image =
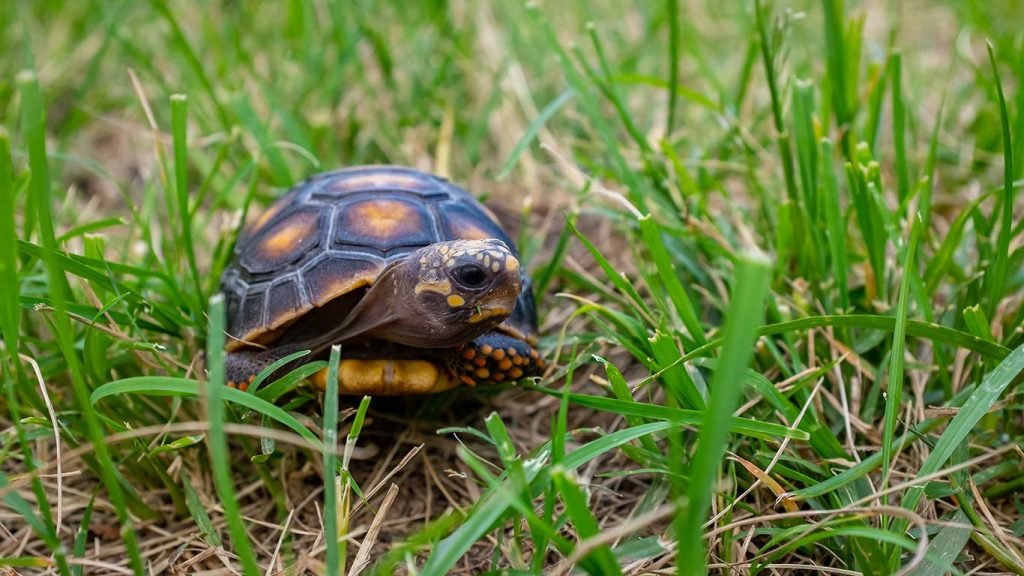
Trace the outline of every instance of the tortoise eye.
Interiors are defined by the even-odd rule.
[[[466,264],[459,267],[454,270],[454,275],[457,281],[468,288],[480,288],[488,281],[488,275],[483,268],[475,264]]]

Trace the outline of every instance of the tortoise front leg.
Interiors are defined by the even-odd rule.
[[[506,382],[513,382],[526,377],[537,376],[543,371],[544,363],[537,350],[525,341],[497,332],[489,332],[473,340],[458,351],[455,360],[453,370],[457,377],[462,383],[470,385]]]
[[[228,386],[246,391],[259,373],[278,360],[298,350],[291,347],[283,347],[266,350],[245,349],[237,351],[225,353],[224,359],[225,365],[225,379]]]

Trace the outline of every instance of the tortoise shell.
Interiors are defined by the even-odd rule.
[[[517,257],[516,247],[492,214],[468,192],[437,176],[405,167],[369,166],[322,173],[294,187],[243,230],[235,248],[233,261],[222,277],[222,289],[227,300],[228,352],[251,346],[272,344],[287,327],[314,310],[371,285],[388,265],[420,248],[440,241],[501,239]],[[497,329],[517,339],[535,341],[536,319],[534,299],[526,277],[513,313]]]

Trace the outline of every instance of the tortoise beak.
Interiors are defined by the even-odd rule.
[[[479,302],[473,308],[473,312],[469,318],[469,322],[474,324],[489,319],[498,319],[502,320],[512,314],[517,304],[517,300],[522,289],[522,282],[519,272],[515,271],[505,271],[512,276],[503,282],[499,282],[495,289],[481,298]]]

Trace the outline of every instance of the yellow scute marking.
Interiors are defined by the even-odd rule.
[[[279,213],[284,205],[283,203],[273,205],[262,213],[254,223],[252,227],[253,231],[258,231],[262,229],[275,215]]]
[[[259,250],[264,256],[271,258],[278,258],[296,250],[305,242],[316,238],[316,230],[318,222],[318,214],[311,212],[301,212],[278,224],[268,234],[260,243]]]
[[[423,216],[413,205],[405,201],[388,199],[375,199],[362,201],[349,207],[345,213],[343,226],[360,236],[372,238],[382,241],[387,241],[406,234],[419,234],[426,226]]]
[[[492,238],[493,235],[473,224],[468,222],[456,221],[452,223],[453,232],[458,239],[471,240],[482,240]]]
[[[461,296],[457,294],[452,294],[447,297],[447,302],[449,306],[454,308],[463,306],[465,303],[465,299]]]
[[[358,288],[371,284],[371,279],[366,277],[353,277],[338,276],[331,281],[327,288],[318,294],[314,294],[315,298],[314,302],[315,306],[322,306],[339,295],[346,294]]]

